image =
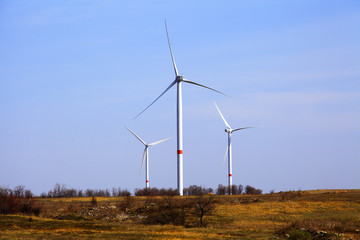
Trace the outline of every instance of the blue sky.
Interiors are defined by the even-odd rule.
[[[131,190],[144,187],[144,172],[139,173],[143,147],[123,126],[127,126],[148,142],[176,136],[176,89],[172,89],[137,119],[132,119],[157,97],[175,79],[166,38],[164,23],[166,17],[174,55],[179,71],[186,78],[229,94],[231,99],[191,84],[183,86],[184,128],[184,187],[194,184],[215,188],[220,184],[227,185],[227,165],[222,163],[226,149],[227,139],[223,123],[214,106],[215,100],[232,127],[263,126],[233,133],[233,184],[251,185],[266,191],[335,188],[360,188],[360,1],[110,1],[0,1],[0,160],[1,166],[0,185],[11,187],[22,184],[37,194],[49,191],[57,182],[76,189],[121,187]],[[150,186],[176,188],[176,138],[150,148]]]

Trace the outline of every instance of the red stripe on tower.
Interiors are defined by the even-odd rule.
[[[150,183],[148,182],[150,181],[146,180],[147,183]]]
[[[183,150],[177,150],[177,154],[183,154]]]
[[[229,174],[229,177],[232,177],[232,174]]]

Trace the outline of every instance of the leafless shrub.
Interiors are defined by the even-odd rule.
[[[20,199],[15,197],[11,195],[7,195],[9,196],[1,196],[0,199],[0,214],[14,214],[20,211],[21,202]]]
[[[68,197],[68,198],[73,197],[85,197],[83,196],[90,197],[110,197],[111,193],[109,189],[102,190],[102,189],[95,190],[91,189],[86,189],[85,191],[81,190],[77,190],[72,188],[67,188],[64,184],[60,184],[56,183],[53,189],[48,191],[47,195],[47,197],[45,193],[41,193],[41,197],[57,198],[61,198]]]
[[[112,196],[131,196],[131,194],[127,189],[123,190],[119,187],[120,188],[113,188],[112,191]]]
[[[33,193],[29,190],[25,189],[24,194],[26,199],[27,198],[32,198],[33,197]]]
[[[91,206],[97,206],[97,199],[93,196],[92,195],[91,202]]]
[[[287,191],[285,192],[281,191],[280,193],[280,197],[282,201],[290,200],[293,199],[297,198],[301,196],[301,192],[299,191]]]
[[[137,199],[131,196],[127,196],[125,199],[118,202],[117,207],[120,209],[124,212],[136,212],[136,210],[140,208],[144,205],[144,201]]]
[[[351,233],[357,233],[360,223],[359,223],[353,219],[305,219],[289,223],[288,225],[279,229],[275,230],[276,234],[283,237],[288,236],[289,239],[309,239],[320,240],[324,239],[328,240],[342,239],[341,234],[346,232]]]
[[[34,202],[35,201],[31,198],[21,198],[20,201],[21,201],[20,208],[21,209],[19,209],[21,213],[29,215],[33,214],[38,217],[41,212],[41,207],[39,206],[35,207]]]
[[[187,196],[196,195],[194,196],[202,195],[210,193],[213,193],[213,189],[211,188],[207,188],[200,186],[194,185],[192,185],[187,188],[184,188],[183,193],[184,191],[184,195]]]
[[[166,224],[181,225],[185,225],[186,219],[186,209],[191,208],[186,199],[182,198],[175,198],[174,195],[168,195],[164,196],[158,201],[146,204],[143,208],[143,212],[146,216],[143,221],[146,224]]]
[[[13,196],[18,198],[25,197],[25,186],[21,185],[17,186],[16,186],[12,192]]]
[[[12,194],[12,190],[7,187],[0,186],[0,197],[6,197]]]
[[[261,189],[257,189],[249,185],[248,184],[245,188],[245,194],[252,195],[257,195],[262,194],[262,190]]]
[[[161,196],[174,195],[178,195],[178,194],[177,190],[171,188],[167,189],[163,188],[159,189],[155,188],[144,188],[142,189],[135,189],[135,196]]]
[[[199,217],[200,225],[203,226],[203,219],[204,215],[210,213],[214,208],[214,199],[213,195],[201,195],[197,197],[196,196],[194,203],[195,212],[198,217]]]
[[[77,197],[83,197],[84,195],[82,190],[78,190],[77,195]]]
[[[217,189],[216,192],[217,195],[223,195],[232,193],[234,195],[242,194],[243,192],[243,185],[241,185],[241,184],[237,186],[238,185],[232,185],[230,189],[229,186],[225,186],[221,184],[219,184]],[[230,190],[231,188],[231,192]]]
[[[9,196],[1,196],[0,199],[0,214],[14,214],[18,213],[29,214],[39,215],[41,211],[41,207],[34,207],[34,201],[32,198],[16,197],[12,195],[7,195]]]
[[[235,195],[242,194],[243,190],[243,186],[241,184],[237,186],[235,185],[231,185],[231,187],[227,186],[229,187],[226,187],[226,193],[230,195],[230,194]],[[231,188],[231,192],[230,190]]]
[[[29,198],[33,197],[33,195],[31,191],[26,189],[25,190],[25,186],[21,185],[14,187],[14,189],[12,190],[6,187],[0,187],[0,197],[3,196],[3,197],[7,196],[11,196],[9,195],[19,198]]]
[[[227,190],[226,186],[224,186],[221,184],[219,184],[216,192],[217,195],[225,195],[227,191],[225,190]]]

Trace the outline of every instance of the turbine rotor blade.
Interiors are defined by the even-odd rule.
[[[165,18],[165,25],[167,38],[170,51],[172,60],[175,73],[176,76],[180,75],[178,73],[178,72],[175,62],[172,51],[170,42],[168,32],[166,20]]]
[[[223,161],[223,165],[225,163],[227,154],[228,154],[228,144],[227,146],[224,159]]]
[[[174,138],[172,137],[165,139],[152,143],[148,144],[148,146],[153,146],[160,143],[168,140]]]
[[[215,107],[216,107],[218,111],[226,126],[230,129],[232,128],[230,126],[222,114],[216,103],[214,101]]]
[[[202,87],[203,87],[216,92],[226,96],[229,97],[231,97],[226,94],[214,89],[198,83],[194,82],[184,79],[181,81],[196,85]]]
[[[145,141],[141,139],[141,138],[128,128],[126,127],[135,137],[145,145],[147,145]]]
[[[162,94],[158,97],[147,107],[134,118],[135,119],[139,116],[144,112],[152,105],[161,97],[177,82],[177,80],[175,79]]]
[[[255,128],[253,127],[245,127],[241,128],[233,129],[232,132],[240,130],[242,130],[250,128]]]
[[[145,157],[147,148],[146,146],[143,154],[143,156],[140,170],[140,175],[142,170],[142,169]]]

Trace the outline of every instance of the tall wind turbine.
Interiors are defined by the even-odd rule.
[[[146,177],[145,175],[146,181],[146,188],[149,188],[149,153],[148,148],[155,145],[168,140],[172,138],[169,138],[165,139],[152,143],[148,144],[132,131],[128,128],[126,127],[137,139],[145,145],[144,153],[143,154],[142,162],[141,166],[140,171],[141,172],[145,157],[146,157],[146,166],[145,164],[146,172]]]
[[[229,194],[232,195],[232,152],[231,137],[233,132],[240,130],[248,129],[249,128],[254,128],[252,127],[246,127],[234,129],[233,130],[225,119],[217,105],[214,103],[220,115],[224,122],[227,127],[228,128],[224,131],[228,133],[228,144],[227,149],[225,155],[224,161],[225,163],[226,155],[228,155],[228,178]]]
[[[174,69],[175,75],[175,80],[171,82],[171,83],[160,96],[155,99],[151,104],[135,117],[136,118],[146,110],[152,105],[160,98],[172,87],[177,83],[177,171],[178,169],[177,176],[177,185],[178,191],[180,196],[183,196],[183,126],[182,121],[183,117],[182,112],[182,90],[181,86],[182,82],[183,82],[195,85],[206,88],[224,95],[227,96],[227,95],[221,92],[209,87],[200,84],[195,82],[193,82],[183,78],[183,76],[179,74],[175,62],[170,43],[167,27],[166,20],[165,25],[167,38],[170,52]]]

